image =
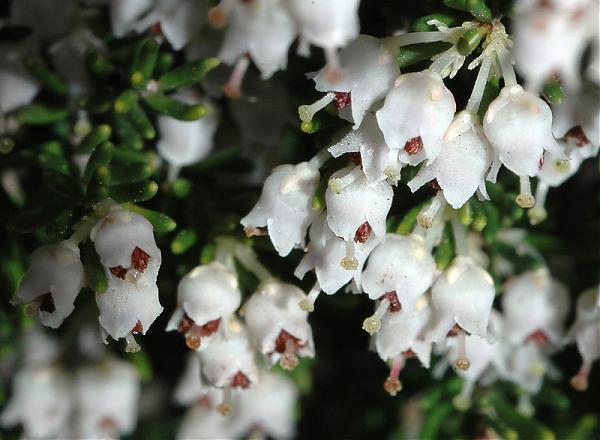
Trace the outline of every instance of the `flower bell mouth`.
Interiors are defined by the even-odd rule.
[[[545,346],[548,342],[549,340],[548,338],[543,331],[538,329],[531,333],[527,338],[527,340],[529,340],[541,347]]]
[[[365,222],[359,226],[356,231],[354,238],[354,242],[362,244],[366,243],[370,236],[372,232],[372,228],[370,224],[367,222]]]
[[[339,110],[351,105],[351,93],[349,92],[334,92],[334,103],[335,107]]]
[[[136,282],[147,267],[150,256],[139,247],[135,247],[131,255],[131,265],[128,269],[121,266],[119,266],[108,268],[112,275],[120,279],[132,282]]]
[[[408,155],[415,155],[422,151],[423,149],[423,144],[421,136],[417,136],[408,140],[405,144],[404,149]]]
[[[293,370],[298,365],[299,361],[296,352],[305,345],[298,339],[284,330],[281,330],[275,342],[275,352],[282,354],[280,361],[280,366],[287,370]]]
[[[578,391],[582,392],[588,390],[588,377],[590,373],[591,369],[591,365],[584,361],[581,366],[579,371],[576,375],[571,378],[570,383],[573,388]]]
[[[223,388],[223,396],[222,401],[216,408],[218,413],[224,416],[228,416],[233,412],[233,407],[231,401],[231,394],[232,388],[240,388],[245,389],[250,386],[250,380],[239,370],[231,379],[229,384]]]
[[[143,333],[144,329],[143,330],[143,326],[140,320],[138,320],[135,326],[131,329],[132,334],[136,334]]]
[[[589,140],[583,131],[582,127],[580,125],[573,127],[567,131],[563,138],[566,141],[572,140],[576,146],[581,147],[585,146],[591,142]]]
[[[31,303],[27,305],[26,310],[26,314],[29,316],[34,317],[38,315],[40,311],[50,313],[54,313],[56,309],[54,301],[52,295],[49,291],[48,293],[41,295],[34,299]]]
[[[362,157],[360,152],[352,152],[347,154],[351,162],[358,167],[361,167],[362,169]]]
[[[391,292],[386,292],[382,297],[382,298],[386,298],[390,303],[388,307],[388,311],[392,313],[394,313],[398,312],[402,310],[402,307],[397,295],[396,291],[389,291]]]
[[[219,330],[221,318],[210,321],[202,325],[197,325],[186,313],[179,323],[176,331],[186,336],[185,337],[186,345],[189,349],[196,350],[201,346],[202,337],[207,337],[212,335]]]

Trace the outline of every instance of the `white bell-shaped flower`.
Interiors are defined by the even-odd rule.
[[[568,313],[570,306],[568,291],[562,284],[552,278],[547,268],[541,268],[534,272],[526,272],[507,281],[502,296],[502,307],[505,315],[506,329],[506,337],[511,344],[521,344],[526,340],[531,340],[541,346],[545,346],[549,342],[554,345],[560,343],[563,333],[564,321]]]
[[[217,407],[217,411],[224,415],[230,414],[232,410],[231,399],[231,389],[245,389],[257,383],[258,377],[258,370],[252,345],[245,329],[239,321],[231,320],[225,335],[214,340],[204,351],[199,352],[202,377],[206,384],[223,389],[223,400]]]
[[[466,110],[458,113],[444,136],[441,151],[434,161],[423,166],[415,177],[407,184],[413,193],[426,183],[435,178],[442,191],[445,199],[455,209],[460,208],[477,190],[487,198],[487,192],[485,186],[485,179],[492,160],[491,147],[484,135],[482,127],[473,113]]]
[[[42,246],[33,253],[30,265],[19,286],[12,301],[13,304],[22,304],[29,303],[28,310],[33,314],[38,314],[41,323],[52,328],[58,328],[62,323],[74,310],[74,302],[82,287],[84,276],[84,270],[77,245],[67,240],[55,245]]]
[[[211,407],[216,406],[216,402],[220,399],[220,393],[216,388],[205,385],[202,381],[201,375],[200,360],[198,355],[194,352],[190,352],[187,357],[184,371],[174,391],[174,401],[180,405],[188,406],[197,403],[202,405]]]
[[[6,52],[0,55],[0,110],[5,113],[12,111],[31,102],[39,90],[39,84],[24,68],[19,54],[14,51],[6,50]]]
[[[239,395],[233,415],[232,428],[238,438],[253,432],[271,438],[282,439],[293,438],[295,429],[295,408],[298,397],[298,392],[293,382],[285,376],[265,371],[261,375],[256,386]]]
[[[400,179],[400,171],[404,164],[399,161],[398,156],[398,151],[390,149],[387,145],[376,120],[375,116],[369,113],[364,118],[361,125],[357,129],[349,131],[340,141],[330,147],[328,150],[334,158],[346,153],[354,153],[359,155],[360,164],[368,182],[373,185],[379,181],[387,179],[395,184]]]
[[[114,359],[109,359],[98,365],[83,368],[78,371],[76,382],[77,408],[77,416],[76,423],[77,437],[84,438],[114,438],[131,433],[136,426],[140,391],[140,379],[137,371],[130,363]]]
[[[186,345],[191,349],[204,349],[221,327],[226,328],[229,320],[241,303],[241,294],[236,276],[228,267],[216,261],[195,268],[180,280],[177,291],[177,307],[168,324],[166,330],[169,331],[176,330],[186,337]]]
[[[23,426],[23,433],[26,438],[57,438],[65,435],[68,428],[73,403],[72,386],[66,374],[54,367],[43,367],[39,368],[25,368],[17,372],[13,378],[13,393],[0,414],[0,424],[4,427],[10,427],[19,424]]]
[[[228,64],[235,64],[240,57],[244,57],[248,54],[261,72],[263,79],[268,79],[278,70],[286,68],[288,51],[296,35],[296,26],[282,0],[253,0],[251,1],[237,1],[233,4],[229,23],[218,58]]]
[[[329,71],[329,77],[333,80],[340,78],[340,62],[336,50],[345,46],[359,35],[359,26],[358,9],[360,0],[316,0],[306,1],[284,0],[299,28],[300,36],[300,46],[299,50],[303,55],[307,53],[309,43],[324,49]]]
[[[440,152],[443,137],[451,123],[455,113],[456,107],[453,95],[445,86],[441,74],[428,70],[404,74],[397,78],[393,87],[387,95],[383,106],[376,114],[379,125],[389,147],[400,151],[400,161],[415,165],[426,159],[430,161],[434,160]]]
[[[326,215],[324,212],[311,226],[309,233],[310,241],[307,247],[307,252],[297,267],[294,273],[301,280],[308,271],[314,269],[317,281],[305,301],[301,303],[303,309],[310,312],[314,310],[314,303],[320,292],[324,291],[327,295],[332,295],[352,280],[359,285],[363,265],[371,252],[380,241],[371,236],[356,252],[353,242],[348,243],[334,235],[327,225]]]
[[[254,344],[267,359],[271,365],[278,360],[284,369],[294,369],[298,363],[298,356],[314,357],[314,345],[311,328],[308,322],[308,313],[297,305],[307,297],[302,290],[293,285],[273,280],[262,284],[245,304],[243,309],[245,321]]]
[[[554,135],[558,138],[565,138],[574,137],[578,146],[584,147],[589,143],[596,147],[600,146],[600,105],[597,87],[589,87],[576,94],[568,94],[563,102],[552,107],[553,119],[552,127]]]
[[[576,309],[576,320],[570,331],[570,339],[574,338],[576,342],[578,350],[582,358],[581,366],[579,371],[571,380],[571,385],[576,389],[580,391],[586,390],[588,386],[588,377],[591,371],[592,365],[596,360],[600,359],[600,306],[597,305],[600,298],[600,291],[597,285],[581,293],[577,300]]]
[[[312,199],[319,182],[319,174],[318,167],[311,162],[303,162],[296,165],[281,165],[276,167],[265,181],[260,199],[248,215],[241,219],[241,224],[245,227],[247,235],[253,235],[257,233],[256,229],[266,227],[270,238],[280,256],[286,256],[294,247],[304,247],[306,230],[317,214],[312,207]]]
[[[401,311],[385,314],[381,321],[381,328],[375,337],[375,348],[381,359],[391,364],[390,373],[384,384],[384,388],[389,394],[394,395],[402,389],[402,384],[398,378],[406,360],[416,356],[425,367],[429,368],[431,349],[431,342],[425,341],[423,333],[431,317],[431,308],[427,298],[421,297],[412,311]]]
[[[201,103],[206,107],[207,111],[203,117],[194,121],[181,121],[171,117],[162,115],[157,118],[159,137],[156,146],[158,152],[170,165],[169,176],[171,180],[177,177],[180,168],[193,164],[205,158],[212,150],[214,146],[213,138],[218,126],[218,111],[211,103],[205,100]],[[175,96],[184,102],[195,103],[199,102],[198,98],[195,93],[189,90],[176,92]]]
[[[336,97],[334,93],[348,94],[351,117],[355,130],[359,127],[368,110],[378,101],[382,99],[393,85],[400,72],[395,61],[395,54],[393,48],[388,39],[380,39],[367,35],[361,35],[340,51],[341,77],[336,81],[332,81],[327,68],[322,69],[313,78],[317,91],[330,93],[329,97],[334,100],[338,109],[348,101],[340,102]],[[310,111],[306,116],[309,121],[317,108],[308,105],[305,109]],[[318,107],[326,103],[322,102]]]
[[[372,253],[362,276],[362,287],[365,293],[373,300],[382,298],[386,293],[395,292],[401,311],[412,312],[417,300],[432,284],[435,272],[435,262],[431,254],[426,247],[421,236],[413,234],[406,236],[401,236],[394,234],[387,234],[385,242],[381,243]]]
[[[589,2],[590,6],[589,11],[567,11],[562,8],[526,0],[517,2],[515,10],[513,28],[513,37],[514,41],[513,52],[517,69],[526,79],[528,89],[534,92],[538,92],[542,89],[544,82],[558,74],[562,82],[567,88],[574,89],[579,85],[579,72],[582,55],[587,46],[596,26],[589,15],[598,15],[598,10],[591,5],[595,2]]]
[[[186,413],[176,435],[176,439],[182,440],[208,438],[213,439],[231,439],[237,437],[231,419],[224,417],[212,408],[201,405],[192,405]]]
[[[469,334],[485,337],[487,332],[488,323],[495,294],[494,282],[491,276],[483,269],[475,265],[469,257],[458,256],[447,270],[440,275],[435,281],[432,288],[432,301],[437,323],[431,333],[430,338],[435,342],[441,342],[449,332],[453,333],[457,330],[459,338]],[[464,360],[468,362],[468,358],[466,354]]]
[[[385,180],[370,185],[360,167],[353,166],[339,170],[331,176],[325,195],[327,209],[326,213],[328,226],[334,234],[348,242],[355,242],[358,247],[366,242],[372,233],[379,242],[385,238],[387,216],[393,200],[393,189]]]

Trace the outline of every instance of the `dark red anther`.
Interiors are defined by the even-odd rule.
[[[404,147],[404,150],[410,155],[414,155],[420,152],[423,148],[423,144],[421,136],[418,136],[407,141]]]
[[[334,104],[335,106],[338,110],[346,107],[350,105],[351,103],[351,96],[350,92],[335,92],[334,97]]]
[[[284,330],[281,330],[275,342],[275,352],[280,353],[284,353],[286,349],[287,341],[290,340],[294,343],[294,347],[295,351],[302,346],[299,339],[288,333]]]
[[[363,167],[362,166],[362,157],[360,153],[358,152],[350,152],[352,153],[348,153],[349,159],[357,166]]]
[[[210,321],[200,327],[199,334],[199,336],[203,337],[205,336],[209,336],[216,332],[220,326],[221,318],[218,318],[218,319]]]
[[[545,155],[543,153],[540,157],[538,164],[538,168],[541,170],[543,167],[545,159]]]
[[[372,232],[372,228],[368,222],[364,222],[364,223],[360,225],[357,229],[355,233],[354,240],[357,243],[363,244],[367,241],[370,236]]]
[[[442,189],[437,180],[438,179],[433,179],[430,183],[432,188],[436,191],[441,191]]]
[[[399,312],[402,308],[401,304],[397,296],[396,291],[389,291],[391,292],[387,292],[380,298],[383,299],[388,299],[390,302],[388,309],[391,313]]]
[[[134,327],[133,326],[132,333],[134,334],[143,333],[143,328],[142,324],[140,320],[139,319]]]
[[[250,384],[250,380],[240,371],[239,371],[232,377],[231,382],[231,387],[234,388],[244,388],[242,389],[248,388]]]
[[[127,269],[126,269],[121,266],[117,266],[109,269],[112,275],[123,280],[124,280],[127,273]]]
[[[470,333],[463,329],[457,324],[456,324],[448,331],[447,336],[448,337],[453,337],[457,336],[461,333],[465,333],[466,335],[470,335]]]
[[[148,254],[138,247],[136,247],[133,251],[131,255],[132,266],[139,272],[143,272],[147,267],[149,258]]]
[[[157,23],[152,24],[150,28],[150,33],[154,35],[161,35],[162,33],[161,25],[160,22],[155,22]]]
[[[546,335],[542,331],[538,329],[530,334],[527,338],[529,340],[533,342],[539,346],[544,346],[548,341],[548,339]]]
[[[182,334],[186,334],[191,328],[194,324],[194,321],[186,315],[184,315],[184,316],[179,323],[176,331]]]
[[[51,293],[47,293],[38,297],[39,302],[40,300],[39,310],[42,311],[49,313],[53,313],[56,309],[54,301],[52,296]]]
[[[416,356],[414,352],[410,349],[408,349],[402,353],[405,358],[408,359],[414,358]]]
[[[565,140],[573,140],[578,147],[581,147],[589,144],[589,140],[583,131],[581,126],[576,126],[568,130],[564,137]]]

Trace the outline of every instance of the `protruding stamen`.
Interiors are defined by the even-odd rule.
[[[223,390],[223,395],[221,403],[216,408],[218,413],[224,416],[229,416],[232,412],[233,409],[231,401],[231,386],[225,386]]]
[[[468,256],[468,248],[467,237],[465,232],[465,228],[460,221],[459,216],[457,211],[454,211],[454,214],[452,216],[451,224],[454,237],[456,253],[459,256]]]
[[[191,328],[187,333],[185,339],[187,347],[192,350],[198,350],[201,345],[201,327],[194,324]]]
[[[142,272],[139,271],[133,268],[131,268],[126,271],[124,279],[129,282],[134,283],[138,282],[142,275]]]
[[[295,353],[296,351],[296,344],[293,338],[287,338],[285,345],[285,350],[280,360],[280,366],[287,370],[293,370],[297,366],[299,362],[297,357]]]
[[[242,92],[241,88],[243,80],[248,68],[250,63],[250,59],[248,55],[244,55],[238,59],[233,69],[228,82],[224,84],[223,89],[224,95],[232,99],[238,99],[242,96]]]
[[[384,383],[384,390],[392,396],[394,396],[402,390],[402,385],[399,379],[400,372],[402,368],[404,360],[402,356],[398,356],[392,360],[392,365],[390,369],[390,373],[388,377]]]
[[[462,389],[460,393],[453,398],[453,403],[456,409],[460,411],[467,411],[471,407],[472,401],[471,397],[473,389],[474,383],[473,381],[465,381]]]
[[[327,47],[324,49],[326,62],[327,63],[326,70],[325,74],[328,81],[334,83],[340,80],[342,75],[341,72],[341,65],[339,56],[337,48],[331,47]]]
[[[312,289],[308,294],[306,298],[302,299],[299,303],[299,307],[304,311],[311,313],[310,312],[314,311],[314,304],[321,291],[320,286],[318,282],[316,282]]]
[[[535,203],[535,199],[531,192],[530,180],[528,176],[520,176],[520,194],[516,198],[516,202],[520,207],[525,208],[529,208],[533,207]]]
[[[310,122],[313,118],[316,113],[327,106],[331,102],[335,99],[335,92],[329,92],[321,98],[312,104],[308,105],[302,105],[298,108],[298,112],[300,120],[304,122]]]
[[[417,216],[417,223],[425,229],[429,229],[432,227],[435,217],[442,206],[444,201],[442,192],[438,192],[432,200],[431,204]]]
[[[355,256],[354,241],[346,242],[346,256],[341,259],[340,264],[345,270],[352,271],[358,269],[358,261]]]
[[[135,339],[135,338],[131,332],[126,335],[125,340],[126,338],[126,343],[125,352],[130,353],[134,353],[138,352],[142,349],[141,348]]]
[[[588,388],[588,377],[590,372],[590,368],[591,368],[590,364],[584,361],[581,366],[579,371],[576,375],[571,378],[570,383],[573,388],[578,391],[586,391]]]
[[[36,317],[39,313],[41,311],[49,313],[53,313],[56,309],[54,301],[52,294],[48,292],[35,298],[31,303],[26,306],[25,311],[26,315],[30,317]]]
[[[355,167],[351,171],[344,175],[340,177],[330,178],[328,185],[335,193],[340,194],[345,188],[351,184],[356,180],[361,177],[363,173],[360,167]]]
[[[268,231],[264,228],[251,227],[247,227],[243,229],[246,236],[247,237],[260,236],[264,236],[268,235]]]
[[[536,203],[532,208],[528,210],[528,215],[531,224],[535,225],[543,221],[547,216],[547,212],[545,208],[545,202],[549,189],[548,185],[538,180],[535,197]]]
[[[459,369],[464,371],[468,370],[470,366],[470,362],[467,357],[466,350],[466,333],[462,330],[457,336],[458,340],[457,341],[457,346],[458,356],[455,362],[455,366]]]
[[[380,330],[381,326],[381,319],[386,312],[390,304],[389,299],[385,298],[381,300],[381,301],[373,315],[365,319],[363,323],[362,328],[366,331],[371,335],[375,334]]]

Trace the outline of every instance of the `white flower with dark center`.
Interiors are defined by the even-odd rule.
[[[294,369],[298,363],[298,359],[296,355],[314,357],[314,344],[312,338],[312,331],[308,321],[308,313],[297,306],[299,302],[307,298],[304,292],[296,286],[276,281],[269,281],[259,286],[256,293],[246,302],[243,309],[245,321],[252,339],[255,345],[271,364],[279,360],[281,366],[286,369]]]
[[[531,93],[527,92],[519,84],[502,88],[499,96],[490,104],[484,118],[483,125],[484,131],[494,150],[494,157],[489,179],[495,181],[497,171],[502,164],[521,178],[521,190],[516,202],[522,207],[527,208],[534,206],[535,200],[531,193],[529,178],[538,174],[540,161],[545,150],[560,157],[561,151],[552,134],[552,114],[548,105],[542,100]]]
[[[287,57],[289,48],[296,36],[296,26],[281,0],[251,0],[249,1],[236,1],[231,8],[229,23],[218,58],[230,65],[234,64],[241,58],[248,56],[253,60],[260,71],[263,79],[268,79],[278,70],[285,69],[287,62]]]
[[[576,320],[570,331],[570,339],[575,339],[578,350],[582,358],[581,366],[579,371],[571,380],[571,385],[576,389],[580,391],[586,390],[588,386],[588,379],[593,363],[600,358],[600,306],[597,305],[600,298],[600,291],[597,285],[581,293],[577,300],[576,311]]]
[[[178,298],[177,307],[167,326],[167,331],[176,330],[186,337],[186,344],[190,349],[199,350],[205,349],[213,339],[218,330],[227,328],[229,320],[241,303],[241,294],[235,274],[224,265],[218,262],[213,262],[209,264],[196,267],[180,280],[177,292]]]
[[[302,121],[310,121],[316,112],[333,101],[339,110],[350,107],[348,114],[350,121],[354,123],[354,130],[359,127],[368,110],[378,101],[382,99],[394,83],[400,72],[396,62],[394,48],[389,39],[380,39],[367,35],[361,35],[340,51],[341,75],[336,81],[332,81],[329,69],[325,68],[321,70],[312,78],[315,83],[315,89],[320,92],[327,92],[326,99],[321,99],[314,104],[300,107],[299,111]]]
[[[429,337],[435,342],[440,342],[448,336],[455,336],[459,338],[458,344],[464,348],[464,339],[467,335],[486,336],[489,319],[495,294],[494,282],[491,276],[482,268],[475,265],[469,257],[459,256],[453,262],[450,267],[435,280],[432,289],[432,301],[436,323]],[[469,369],[469,357],[465,350],[461,350],[455,364],[457,368],[464,370]]]
[[[92,230],[90,236],[108,278],[108,287],[105,292],[95,294],[100,313],[99,321],[103,329],[115,339],[126,337],[128,345],[127,351],[135,351],[139,350],[132,333],[145,333],[163,309],[159,302],[156,281],[161,261],[161,253],[155,242],[151,223],[143,217],[116,206],[96,224]]]
[[[78,371],[76,383],[77,407],[76,429],[78,438],[94,438],[117,437],[133,432],[137,422],[140,387],[140,381],[137,371],[133,366],[126,362],[114,359],[109,359],[92,367],[84,367]]]
[[[534,92],[538,92],[542,89],[544,82],[558,74],[563,85],[570,89],[576,88],[579,84],[579,74],[581,59],[593,32],[597,32],[597,23],[590,17],[599,15],[596,2],[588,2],[589,7],[578,10],[569,10],[549,4],[525,0],[517,2],[514,17],[514,53],[517,69],[526,79],[528,89]]]
[[[407,184],[413,193],[426,183],[434,179],[442,190],[445,199],[453,208],[458,209],[478,190],[484,197],[488,198],[485,186],[485,178],[491,163],[491,146],[483,134],[483,130],[475,115],[467,111],[458,113],[443,138],[443,143],[439,154],[436,159],[422,167],[416,177]]]
[[[306,254],[299,264],[294,273],[301,280],[309,270],[314,269],[317,281],[305,301],[301,301],[301,307],[305,310],[310,312],[314,310],[314,303],[320,292],[324,291],[327,295],[332,295],[352,280],[359,285],[363,265],[371,252],[379,242],[371,235],[355,253],[353,242],[349,243],[334,235],[327,225],[325,212],[313,222],[309,231],[310,242],[308,244]],[[351,247],[352,257],[348,257],[348,247]]]
[[[281,165],[275,168],[265,182],[260,199],[249,214],[242,218],[241,223],[244,227],[247,235],[261,234],[258,228],[267,227],[267,231],[274,246],[280,256],[286,256],[294,247],[304,247],[306,230],[318,213],[312,209],[312,199],[319,182],[319,176],[318,165],[311,161],[293,165]]]
[[[73,400],[71,383],[65,373],[55,367],[26,368],[17,372],[13,378],[13,393],[0,415],[0,424],[4,427],[10,427],[18,424],[22,425],[24,436],[28,438],[56,438],[65,435],[69,425]]]
[[[402,311],[408,313],[413,312],[416,302],[432,284],[435,271],[435,263],[431,254],[425,246],[422,237],[417,235],[400,236],[395,234],[387,234],[386,240],[373,250],[362,276],[362,287],[372,300],[382,300],[376,311],[376,314],[364,321],[363,328],[372,334],[379,330],[379,322],[382,316],[387,315],[387,311],[394,313]]]
[[[353,166],[339,170],[331,176],[325,195],[327,209],[326,213],[328,226],[335,235],[354,245],[353,247],[360,248],[373,233],[378,242],[385,238],[387,215],[391,206],[393,197],[393,191],[390,185],[385,180],[370,185],[360,167]]]
[[[257,383],[258,377],[258,371],[252,346],[245,329],[240,322],[231,320],[225,336],[219,337],[204,350],[199,352],[201,367],[202,377],[206,384],[223,389],[223,400],[217,407],[217,411],[224,415],[230,414],[232,410],[231,397],[232,389],[245,389]]]
[[[410,311],[401,310],[396,313],[385,314],[381,321],[381,328],[375,337],[375,347],[381,359],[391,364],[390,373],[384,384],[384,388],[389,394],[394,395],[402,389],[399,375],[406,360],[416,356],[425,368],[429,367],[431,348],[431,343],[423,339],[423,332],[429,322],[431,315],[431,309],[427,298],[423,297],[418,300],[416,307]]]
[[[534,272],[526,272],[507,281],[502,296],[502,306],[505,315],[506,329],[506,337],[511,344],[521,344],[526,340],[530,340],[543,347],[547,347],[549,342],[551,346],[560,344],[563,335],[564,323],[570,307],[568,291],[562,284],[552,278],[547,268],[541,268]]]
[[[597,87],[588,87],[576,94],[568,94],[563,102],[552,107],[553,119],[552,127],[554,135],[558,138],[573,138],[579,147],[586,147],[588,143],[595,147],[595,153],[591,152],[590,156],[597,154],[597,149],[600,144],[600,99]]]
[[[12,301],[13,304],[24,304],[29,303],[28,310],[31,314],[38,314],[41,323],[52,328],[58,328],[63,322],[74,310],[74,302],[83,285],[84,271],[77,245],[67,240],[55,245],[42,246],[33,253],[30,265],[19,286]]]
[[[455,101],[452,93],[445,87],[441,74],[429,70],[404,74],[397,78],[392,89],[387,94],[384,105],[376,114],[379,126],[389,147],[400,151],[400,161],[415,165],[424,160],[432,161],[437,157],[442,146],[443,137],[451,123],[456,109]]]
[[[300,35],[299,51],[304,55],[308,52],[308,45],[312,44],[324,49],[327,62],[328,75],[332,82],[340,78],[340,62],[337,50],[345,46],[359,34],[359,28],[358,9],[360,0],[315,0],[307,1],[285,0],[285,4],[298,24]]]
[[[236,433],[235,437],[243,437],[248,434],[252,437],[252,433],[262,435],[269,438],[284,439],[292,438],[294,434],[296,421],[295,416],[295,408],[298,397],[298,392],[293,382],[285,376],[265,371],[260,376],[257,385],[240,394],[237,400],[231,424],[232,430]]]
[[[212,150],[214,146],[213,138],[218,126],[218,111],[211,103],[205,100],[201,103],[207,108],[206,114],[200,119],[193,121],[181,121],[166,115],[158,116],[157,121],[159,137],[156,146],[158,153],[170,164],[169,177],[172,180],[176,178],[180,168],[193,164],[205,158]],[[187,103],[199,103],[198,96],[191,90],[177,91],[173,96]]]
[[[39,90],[39,83],[24,69],[20,56],[17,52],[3,49],[3,53],[0,57],[0,110],[4,113],[8,113],[31,102]]]
[[[405,165],[398,160],[398,151],[390,149],[387,145],[376,120],[375,116],[371,114],[367,114],[358,128],[350,131],[338,142],[330,147],[328,150],[334,158],[346,153],[355,154],[366,177],[368,183],[374,184],[382,180],[389,179],[390,183],[396,184],[400,177],[400,170]]]

